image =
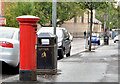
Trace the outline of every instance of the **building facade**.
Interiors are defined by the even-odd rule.
[[[0,18],[2,16],[3,18],[5,11],[4,13],[4,8],[5,4],[4,0],[0,0]]]
[[[85,30],[88,34],[90,30],[90,12],[86,12],[86,13],[83,14],[85,15],[78,17],[70,19],[72,20],[66,21],[63,25],[62,23],[61,27],[65,27],[68,31],[72,33],[73,37],[83,37],[84,35]],[[93,32],[97,32],[100,33],[102,29],[102,23],[98,20],[95,18],[95,10],[93,10],[93,25],[92,30]]]

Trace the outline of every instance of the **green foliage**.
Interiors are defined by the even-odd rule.
[[[96,18],[102,22],[104,25],[104,14],[108,14],[109,16],[109,14],[111,15],[107,18],[109,18],[107,22],[106,27],[107,29],[109,26],[109,22],[111,22],[110,26],[111,30],[113,28],[117,28],[118,26],[118,8],[115,8],[114,3],[111,3],[111,6],[109,6],[105,8],[99,9],[100,8],[96,9]],[[109,12],[110,10],[110,14]]]
[[[91,13],[90,26],[90,40],[89,47],[89,51],[91,51],[91,42],[92,30],[93,16],[93,9],[99,9],[97,8],[101,9],[104,8],[108,6],[108,3],[106,2],[86,2],[84,3],[85,7],[84,5],[83,9],[89,9]],[[93,0],[91,0],[91,1],[92,1]]]
[[[57,26],[59,24],[60,25],[64,23],[64,21],[66,21],[72,19],[73,17],[77,17],[76,16],[81,14],[82,15],[84,11],[82,9],[81,11],[80,4],[77,4],[75,1],[74,3],[70,2],[65,2],[67,3],[63,2],[58,2],[57,5]],[[36,16],[40,17],[40,23],[39,21],[40,25],[45,26],[51,26],[52,24],[52,3],[50,2],[36,2],[34,6],[35,6],[34,15],[38,15]],[[46,24],[47,23],[49,24]]]
[[[41,20],[37,23],[40,23],[41,26],[45,26],[47,22],[48,23],[51,23],[52,19],[52,3],[50,2],[38,2],[34,3],[34,10],[32,14],[35,16],[38,16],[40,19]]]
[[[16,17],[23,15],[31,15],[33,10],[33,6],[32,3],[23,2],[25,3],[21,2],[12,3],[10,2],[6,2],[5,5],[5,14],[6,22],[6,26],[15,27],[19,27],[19,24],[17,20],[16,22]]]
[[[82,9],[89,9],[89,11],[92,7],[92,9],[96,9],[99,8],[100,9],[105,8],[109,6],[108,2],[81,2],[85,5],[82,6]]]
[[[81,9],[81,8],[83,4],[81,3],[73,2],[75,3],[71,2],[63,3],[65,2],[60,2],[58,3],[57,4],[57,19],[58,19],[60,20],[56,23],[60,25],[64,23],[64,21],[67,21],[73,18],[74,17],[78,16],[83,15],[83,14],[85,11]]]
[[[6,2],[5,5],[5,16],[7,21],[7,25],[5,26],[19,27],[18,21],[16,21],[16,17],[23,15],[32,15],[37,16],[41,19],[40,20],[38,23],[42,26],[51,26],[52,24],[52,2],[31,2],[33,3],[27,2],[13,2],[15,3],[10,2]],[[96,18],[102,22],[103,24],[104,22],[104,17],[103,15],[109,11],[106,11],[109,6],[108,2],[58,2],[57,5],[57,25],[60,25],[64,23],[64,22],[69,20],[77,16],[82,16],[83,14],[86,10],[87,9],[91,9],[92,6],[92,9],[96,9],[97,10],[96,13]],[[112,22],[113,27],[115,25],[116,27],[117,22],[116,18],[117,14],[116,10],[115,10],[112,8],[111,7],[111,20],[114,20],[114,22]],[[112,18],[113,17],[114,15],[114,18]]]
[[[7,24],[6,26],[20,27],[19,26],[19,25],[17,21],[16,22],[16,17],[23,15],[32,15],[37,16],[41,19],[40,20],[38,23],[42,26],[51,26],[52,24],[52,3],[50,2],[35,2],[31,3],[26,2],[22,3],[24,2],[20,2],[12,3],[7,2],[5,3],[6,5],[5,9],[6,11],[5,16],[7,20]],[[72,19],[72,18],[77,16],[78,15],[83,15],[84,11],[84,10],[80,8],[83,6],[83,3],[71,2],[58,2],[57,5],[57,26],[58,24],[60,25],[64,23],[64,21],[66,21]]]
[[[16,19],[14,17],[13,11],[14,12],[13,8],[16,7],[16,3],[10,3],[6,2],[5,5],[5,14],[6,22],[6,26],[15,27],[17,27],[16,23],[17,24],[19,24],[15,21]]]

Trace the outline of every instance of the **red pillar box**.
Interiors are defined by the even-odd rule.
[[[36,69],[36,63],[37,63],[36,61],[37,59],[35,46],[36,44],[36,28],[37,30],[36,26],[37,26],[36,22],[39,21],[39,18],[34,16],[26,15],[22,16],[20,16],[15,19],[18,20],[20,23],[20,77],[19,77],[21,81],[35,81],[37,80]]]

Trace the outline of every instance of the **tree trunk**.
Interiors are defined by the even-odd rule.
[[[90,24],[90,34],[89,47],[89,51],[91,51],[91,39],[92,33],[92,29],[93,17],[93,10],[92,5],[91,3],[91,8],[90,9],[91,13]]]

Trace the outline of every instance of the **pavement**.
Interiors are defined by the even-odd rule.
[[[101,82],[105,84],[107,84],[107,82],[111,82],[111,84],[119,84],[118,81],[118,61],[119,63],[118,54],[118,45],[113,43],[112,40],[110,44],[111,45],[100,45],[102,46],[95,48],[97,49],[92,50],[92,52],[80,51],[82,52],[73,55],[69,57],[59,60],[58,63],[57,70],[58,70],[56,75],[37,75],[37,81],[33,82],[27,81],[28,82],[20,81],[19,80],[19,75],[14,76],[3,80],[2,81],[3,84],[34,84],[38,84],[44,82],[74,82],[78,82],[78,84],[84,82],[89,82],[89,83],[93,82],[92,84],[96,82]]]

